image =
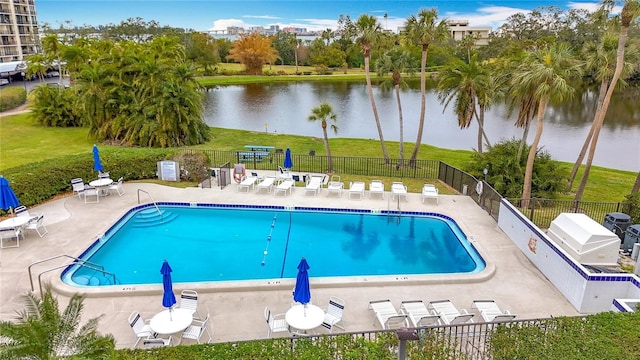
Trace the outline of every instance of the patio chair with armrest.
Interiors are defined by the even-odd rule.
[[[20,237],[25,237],[22,233],[22,227],[14,228],[0,229],[0,248],[4,248],[19,247],[19,243]],[[7,245],[4,240],[15,240],[15,245]]]
[[[265,307],[264,312],[264,317],[266,322],[268,326],[268,331],[267,336],[270,337],[273,333],[280,332],[285,332],[290,333],[289,325],[287,324],[284,313],[282,314],[273,315],[270,310],[269,307]]]
[[[151,328],[148,321],[143,320],[138,311],[134,311],[129,315],[128,321],[132,330],[137,338],[135,344],[134,342],[133,349],[137,346],[141,339],[148,339],[155,338],[156,334]]]
[[[157,338],[145,339],[143,342],[143,346],[145,349],[149,349],[153,348],[160,347],[170,346],[172,342],[172,336],[167,337],[169,338],[155,337]]]
[[[114,190],[118,193],[119,196],[123,196],[125,194],[125,190],[123,184],[123,177],[120,177],[117,182],[114,183],[109,186],[109,191]]]
[[[343,330],[342,321],[345,304],[345,302],[343,299],[336,297],[331,297],[327,308],[325,312],[325,317],[322,326],[328,329],[329,333],[332,333],[333,327],[337,327]]]
[[[37,217],[30,220],[24,227],[25,230],[32,230],[37,232],[37,233],[40,237],[41,238],[48,233],[48,231],[44,225],[43,221],[44,215],[41,215]]]
[[[16,207],[14,210],[15,215],[18,216],[22,216],[30,218],[28,219],[33,219],[38,217],[38,214],[29,211],[26,206],[21,205],[21,206]]]
[[[193,290],[182,290],[180,297],[180,303],[178,308],[183,309],[190,310],[194,319],[199,320],[200,317],[197,311],[198,303],[198,293]]]
[[[98,203],[99,201],[100,194],[98,189],[93,187],[87,186],[82,193],[83,193],[85,203]]]
[[[209,337],[207,343],[211,342],[212,338],[207,328],[207,323],[209,319],[210,314],[207,314],[203,321],[198,320],[194,320],[192,324],[184,330],[182,334],[180,340],[180,344],[182,341],[182,339],[188,339],[195,340],[200,345],[200,340],[205,331]]]
[[[71,181],[72,188],[75,196],[76,194],[79,198],[81,196],[85,189],[85,185],[82,178],[75,178],[71,180]]]

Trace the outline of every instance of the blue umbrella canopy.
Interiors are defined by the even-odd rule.
[[[171,274],[172,270],[167,260],[164,260],[163,264],[161,268],[160,272],[163,276],[163,284],[164,292],[162,301],[162,305],[165,307],[170,308],[176,303],[176,299],[172,287],[172,283]]]
[[[287,169],[293,168],[292,167],[293,165],[291,156],[291,152],[290,148],[287,148],[285,153],[285,157],[283,167]]]
[[[305,258],[303,257],[300,262],[298,266],[298,273],[294,293],[293,295],[294,301],[298,302],[302,304],[306,304],[310,302],[311,298],[309,280],[308,272],[309,266]]]
[[[103,172],[103,167],[101,163],[99,151],[97,146],[94,143],[93,148],[94,166],[93,170],[101,172],[102,170]]]
[[[3,210],[7,210],[11,208],[14,208],[20,205],[20,202],[11,188],[7,179],[1,176],[0,177],[0,206]]]

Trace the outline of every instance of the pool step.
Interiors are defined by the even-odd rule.
[[[171,211],[165,210],[161,210],[160,213],[155,209],[145,209],[137,214],[132,220],[133,227],[150,227],[171,222],[177,218],[179,215]]]

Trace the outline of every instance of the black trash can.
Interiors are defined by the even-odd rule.
[[[624,239],[626,229],[631,225],[631,217],[626,214],[618,212],[613,212],[605,215],[603,226],[613,232],[622,240]]]
[[[640,242],[640,224],[630,225],[626,230],[624,240],[622,244],[622,250],[629,253],[633,250],[634,244]]]

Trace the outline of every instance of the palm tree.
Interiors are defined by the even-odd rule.
[[[31,292],[23,296],[27,307],[19,313],[16,322],[4,321],[0,323],[0,335],[4,340],[0,342],[0,358],[7,359],[48,359],[76,358],[109,359],[115,347],[113,336],[109,335],[102,335],[97,332],[99,318],[89,319],[84,325],[80,326],[81,315],[83,308],[83,296],[78,294],[72,296],[66,309],[60,314],[58,302],[52,293],[51,286],[47,285],[40,299]]]
[[[64,51],[65,45],[59,41],[57,34],[49,34],[41,40],[42,45],[45,55],[48,59],[50,64],[55,64],[59,73],[59,88],[62,89],[63,70],[63,66],[62,55]]]
[[[320,105],[311,109],[311,114],[308,118],[308,121],[320,121],[323,132],[323,141],[325,146],[325,150],[327,154],[328,162],[328,172],[333,172],[332,164],[332,160],[327,131],[327,126],[330,126],[336,135],[339,128],[334,124],[337,120],[337,116],[334,112],[330,104],[326,102],[322,102]]]
[[[451,101],[455,100],[454,105],[454,111],[458,118],[458,122],[461,129],[468,128],[475,117],[478,123],[478,136],[477,151],[482,154],[483,150],[482,137],[490,147],[488,138],[485,133],[483,125],[484,117],[484,113],[487,103],[491,96],[487,95],[491,88],[491,81],[489,68],[486,64],[482,64],[478,61],[477,56],[473,56],[470,60],[468,64],[459,60],[455,61],[448,65],[440,75],[440,80],[438,84],[438,97],[445,109]],[[477,110],[477,104],[480,105],[480,111]]]
[[[449,36],[449,30],[444,19],[437,23],[438,14],[437,9],[433,8],[429,10],[425,9],[421,10],[417,17],[412,15],[406,20],[406,37],[407,41],[413,44],[418,45],[422,47],[420,80],[421,90],[421,105],[418,131],[414,149],[411,156],[410,165],[415,167],[415,162],[420,148],[424,126],[426,107],[426,65],[429,46],[433,43],[439,42],[445,39]]]
[[[381,125],[373,94],[370,75],[370,68],[371,48],[377,43],[381,36],[382,30],[380,25],[375,17],[367,15],[361,15],[354,25],[356,33],[356,42],[360,47],[364,56],[365,73],[367,88],[380,140],[383,156],[387,165],[389,162],[389,158],[384,139]]]
[[[529,97],[538,101],[536,128],[536,133],[528,155],[525,173],[522,196],[523,200],[523,206],[527,206],[531,195],[533,166],[543,129],[543,122],[547,106],[550,102],[559,103],[566,101],[572,97],[575,89],[569,84],[569,80],[580,73],[579,67],[575,65],[575,61],[567,44],[555,44],[545,48],[531,51],[526,55],[524,61],[516,70],[512,77],[511,90],[514,95],[520,97]]]
[[[399,165],[404,166],[403,125],[403,116],[400,95],[400,88],[408,86],[402,78],[402,73],[407,72],[413,72],[413,60],[409,51],[396,48],[390,51],[379,59],[376,64],[376,69],[379,76],[382,76],[389,72],[392,72],[391,80],[383,82],[381,85],[381,89],[385,89],[391,86],[395,91],[396,99],[398,108],[399,124]]]
[[[624,57],[625,59],[625,47],[628,36],[628,31],[632,21],[640,15],[640,2],[637,0],[626,0],[625,4],[620,15],[620,30],[616,55],[615,69],[601,106],[600,113],[596,112],[594,123],[593,133],[586,163],[581,182],[579,186],[574,199],[576,202],[581,201],[586,186],[598,139],[611,98],[614,90],[625,68]]]

